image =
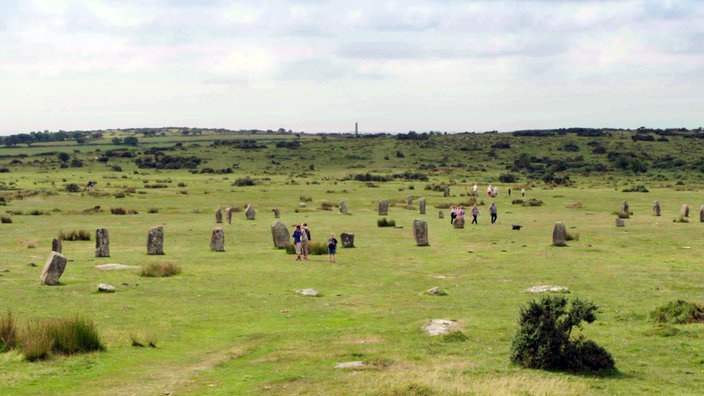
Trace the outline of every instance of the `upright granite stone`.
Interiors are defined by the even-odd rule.
[[[704,222],[704,206],[703,204],[700,208],[700,222]]]
[[[463,217],[458,217],[454,220],[453,225],[455,229],[463,229],[465,224],[465,218]]]
[[[425,198],[421,198],[417,201],[419,202],[419,213],[422,214],[426,214],[426,200]]]
[[[450,197],[450,187],[445,187],[443,195],[443,197]]]
[[[616,226],[619,227],[625,227],[625,223],[623,219],[620,218],[616,218]]]
[[[438,218],[440,219],[444,219],[444,213],[441,209],[438,214]]]
[[[656,200],[653,204],[653,212],[655,216],[661,216],[661,208],[659,203],[660,202]]]
[[[95,257],[110,257],[109,248],[109,234],[108,229],[104,228],[96,229],[95,252]]]
[[[225,240],[223,228],[219,227],[215,227],[212,232],[210,244],[210,251],[222,252],[225,250],[224,247]]]
[[[407,205],[412,205],[413,198],[411,197],[413,196],[408,196],[407,199]]]
[[[164,253],[163,245],[164,233],[162,226],[158,226],[150,229],[148,234],[147,247],[147,255],[163,255]]]
[[[345,202],[343,201],[341,201],[339,205],[339,210],[341,214],[347,215],[348,213],[348,209]]]
[[[67,261],[66,257],[60,253],[55,252],[51,252],[49,257],[46,262],[40,277],[40,284],[45,285],[59,285],[59,280],[63,273],[65,269]]]
[[[274,214],[274,218],[276,219],[279,219],[280,217],[280,209],[276,208],[272,209],[272,210]]]
[[[229,207],[225,209],[226,219],[228,225],[232,224],[232,218],[233,208]]]
[[[683,217],[689,217],[689,208],[688,204],[683,204],[681,208],[681,210],[680,215]]]
[[[628,202],[624,200],[621,205],[620,210],[620,212],[626,214],[630,214]]]
[[[340,234],[340,235],[342,246],[345,248],[353,248],[355,247],[354,242],[355,234],[353,233],[346,233],[344,232]]]
[[[378,203],[378,214],[381,215],[388,215],[389,200],[380,200]]]
[[[256,212],[252,204],[248,204],[248,205],[245,212],[246,218],[249,220],[255,220],[256,214]]]
[[[290,242],[290,236],[288,228],[284,224],[279,221],[276,222],[271,225],[271,230],[274,246],[277,248],[285,248]]]
[[[553,232],[552,241],[553,246],[566,246],[567,235],[567,231],[565,225],[561,222],[557,222],[554,226]]]
[[[219,207],[215,212],[215,220],[216,224],[219,224],[223,223],[223,219],[222,208]]]
[[[429,246],[428,233],[428,222],[421,220],[414,220],[413,227],[414,235],[417,246]]]
[[[52,250],[53,252],[62,253],[62,242],[60,238],[53,238],[52,243]]]

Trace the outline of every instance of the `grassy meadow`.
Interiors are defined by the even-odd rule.
[[[672,136],[666,141],[633,141],[625,131],[598,138],[577,136],[523,137],[506,134],[435,135],[426,140],[403,140],[392,137],[360,138],[291,134],[182,136],[175,132],[141,139],[136,148],[113,144],[113,136],[124,137],[125,131],[113,131],[85,144],[66,142],[0,148],[1,215],[12,220],[0,225],[0,312],[11,311],[18,321],[78,315],[95,323],[107,350],[27,363],[16,350],[0,354],[0,394],[117,395],[482,395],[701,394],[704,390],[704,328],[702,324],[664,325],[650,321],[649,312],[675,299],[704,303],[704,224],[698,220],[704,182],[696,153],[701,140]],[[535,285],[568,286],[571,296],[591,300],[600,307],[597,320],[580,331],[613,355],[618,371],[604,376],[530,370],[510,364],[509,353],[521,306],[537,296],[524,290]],[[288,227],[307,221],[314,241],[325,241],[329,233],[354,232],[356,248],[338,248],[337,264],[330,264],[326,254],[301,263],[273,246],[271,232],[275,207]],[[69,260],[59,286],[41,286],[38,279],[54,238],[63,230],[89,230],[92,241],[63,241],[63,252]],[[467,202],[473,183],[479,184],[480,223],[456,230],[450,225],[448,205]],[[183,273],[167,278],[141,277],[138,269],[103,271],[95,267],[109,262],[143,267],[153,263],[178,264]],[[134,161],[165,148],[153,157],[198,157],[203,161],[194,169],[139,168]],[[237,207],[231,224],[223,224],[226,252],[211,252],[209,245],[217,207]],[[455,319],[466,340],[430,336],[421,329],[431,319]],[[648,170],[612,169],[606,153],[593,154],[594,140],[609,152],[617,151],[648,166]],[[533,175],[525,168],[509,169],[523,153],[541,160],[531,161],[533,172],[549,157],[563,160],[567,168]],[[147,231],[158,224],[164,226],[164,256],[146,255]],[[565,247],[551,247],[552,225],[560,220],[576,238]],[[110,229],[110,258],[94,257],[96,228]],[[411,226],[415,218],[428,221],[430,246],[416,247]],[[377,227],[376,204],[382,198],[392,201],[388,216],[398,227]],[[633,214],[622,228],[615,227],[615,213],[626,199]],[[541,207],[514,204],[524,186],[527,197],[542,201]],[[690,205],[689,222],[674,222],[683,204]],[[211,143],[218,139],[258,144],[256,148]],[[499,208],[497,224],[490,224],[488,206],[493,200]],[[322,296],[309,298],[295,293],[304,288],[316,288]],[[99,282],[116,286],[116,294],[97,293]],[[363,361],[361,369],[338,369],[337,363]],[[62,151],[83,164],[73,167],[57,157]],[[246,220],[243,209],[251,203],[257,211],[256,220]],[[499,185],[499,197],[485,196],[487,183]],[[438,285],[447,296],[429,296],[423,292]],[[418,197],[427,199],[427,214],[418,214]],[[651,213],[654,199],[663,206],[660,218]],[[112,215],[111,208],[131,209],[137,214]],[[635,185],[647,186],[648,193],[622,191]],[[155,347],[132,346],[133,340],[152,341]],[[83,191],[88,180],[98,181],[94,191]],[[351,214],[339,214],[339,201],[345,202]],[[450,186],[451,196],[445,198],[439,186]],[[77,184],[81,191],[68,193],[66,185]],[[512,182],[499,181],[507,172],[515,176]],[[113,155],[107,152],[133,152],[133,157]],[[559,181],[543,181],[547,173]]]

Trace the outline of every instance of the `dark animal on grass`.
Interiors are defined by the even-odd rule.
[[[523,227],[520,225],[514,225],[516,224],[512,225],[512,230],[519,230]]]

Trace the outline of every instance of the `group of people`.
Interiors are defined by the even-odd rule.
[[[487,195],[490,197],[498,197],[498,187],[496,186],[492,186],[490,183],[487,188]],[[478,196],[478,186],[475,184],[473,187],[473,196]],[[521,196],[525,198],[525,188],[521,188]],[[511,190],[510,186],[507,190],[509,198],[511,195]]]
[[[296,261],[308,260],[309,252],[309,243],[311,240],[311,234],[307,224],[305,222],[299,225],[296,225],[293,234],[294,245],[296,254]],[[327,246],[329,255],[329,263],[336,263],[336,249],[338,241],[337,240],[334,233],[331,233],[329,237]]]
[[[465,210],[463,206],[451,206],[450,210],[451,224],[453,224],[457,218],[463,218],[465,214]],[[493,225],[496,221],[498,216],[497,213],[497,208],[494,202],[492,202],[489,208],[490,213],[491,217],[491,222]],[[478,224],[477,218],[479,214],[479,210],[476,204],[474,204],[470,212],[473,218],[471,224]]]

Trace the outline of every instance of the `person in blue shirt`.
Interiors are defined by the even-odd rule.
[[[301,227],[300,225],[296,225],[293,234],[294,243],[296,254],[297,256],[296,261],[301,261],[301,242],[302,232]]]
[[[336,238],[335,237],[334,233],[331,233],[328,242],[328,247],[329,257],[330,263],[335,263],[336,261],[335,254],[336,256],[336,247],[338,242]]]

